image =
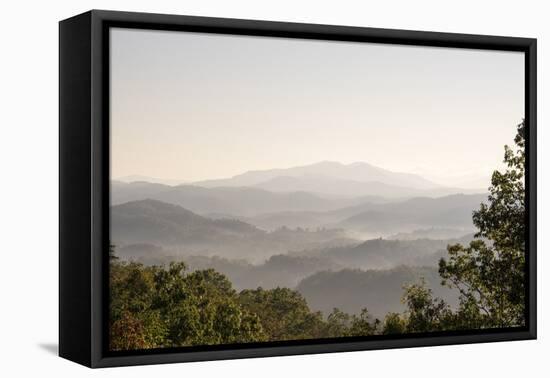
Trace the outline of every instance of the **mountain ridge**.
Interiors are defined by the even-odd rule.
[[[218,187],[208,188],[192,185],[167,186],[160,184],[151,184],[140,182],[130,183],[112,182],[111,189],[111,204],[116,205],[131,201],[142,200],[148,198],[179,205],[187,209],[200,214],[219,213],[230,214],[234,216],[251,216],[266,212],[296,210],[300,211],[333,210],[346,206],[356,205],[363,202],[363,198],[341,198],[337,199],[323,198],[316,194],[301,191],[280,193],[268,191],[260,188],[242,187]]]
[[[356,162],[348,164],[344,164],[332,161],[323,161],[307,165],[285,168],[279,168],[263,170],[251,170],[228,178],[198,181],[193,184],[206,187],[221,186],[255,186],[280,176],[308,178],[327,178],[348,180],[362,182],[374,182],[379,181],[389,185],[403,186],[418,189],[429,189],[443,187],[418,175],[407,173],[390,171],[365,162]]]
[[[202,216],[180,206],[151,199],[132,201],[111,207],[111,242],[121,248],[131,245],[156,245],[166,249],[168,253],[181,256],[193,254],[206,255],[217,255],[229,258],[248,258],[252,261],[260,261],[272,255],[286,253],[290,250],[299,249],[317,248],[321,245],[341,245],[349,241],[342,230],[292,230],[285,228],[268,232],[248,223],[234,218],[214,219]]]

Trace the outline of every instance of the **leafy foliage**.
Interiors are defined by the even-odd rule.
[[[525,122],[518,125],[515,141],[517,147],[515,151],[506,145],[504,160],[506,167],[505,172],[495,171],[492,177],[488,204],[481,204],[480,209],[473,214],[473,221],[478,230],[475,240],[467,246],[457,244],[448,247],[449,258],[440,260],[439,271],[444,283],[456,287],[461,292],[461,302],[458,315],[460,328],[501,327],[512,327],[525,325],[525,319],[525,227],[526,223],[524,178],[525,174]]]
[[[299,292],[286,288],[277,288],[269,290],[259,288],[255,290],[243,290],[239,296],[239,301],[244,308],[258,316],[264,330],[269,336],[269,341],[291,340],[320,337],[322,335],[323,323],[321,312],[311,312],[305,300]]]
[[[449,245],[447,249],[448,257],[439,261],[439,273],[442,279],[442,284],[456,289],[460,292],[458,309],[453,312],[445,302],[432,296],[431,292],[423,283],[407,287],[403,299],[408,306],[408,313],[406,331],[411,332],[421,332],[447,330],[519,327],[525,324],[525,230],[526,221],[524,176],[525,178],[525,122],[517,126],[517,134],[515,138],[516,150],[505,145],[504,163],[506,167],[503,172],[497,170],[493,172],[488,202],[481,204],[479,210],[473,213],[473,221],[478,230],[473,241],[466,246],[459,244]]]
[[[238,297],[227,278],[214,270],[197,271],[186,275],[186,265],[182,263],[173,263],[166,267],[145,267],[140,264],[115,261],[111,260],[111,300],[110,304],[111,346],[112,350],[119,350],[229,343],[237,343],[264,340],[265,336],[258,317],[244,310],[238,303]]]
[[[400,334],[404,333],[407,325],[405,320],[400,314],[396,313],[388,313],[385,318],[382,327],[381,333],[385,335]]]

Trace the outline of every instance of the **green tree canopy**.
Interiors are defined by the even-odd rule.
[[[269,336],[270,341],[301,339],[322,337],[323,333],[323,322],[321,312],[311,312],[302,295],[296,291],[288,288],[278,288],[267,290],[260,288],[253,290],[243,290],[239,295],[239,301],[244,308],[251,313],[257,314],[261,322],[262,327]]]
[[[492,177],[488,203],[481,204],[480,209],[473,214],[473,221],[478,230],[473,241],[467,246],[456,244],[448,247],[449,258],[440,260],[439,269],[444,284],[457,288],[461,295],[457,328],[504,327],[511,327],[525,325],[525,241],[526,223],[525,198],[525,122],[518,125],[515,139],[516,149],[505,146],[504,162],[506,166],[504,171],[495,170]]]
[[[173,263],[166,267],[146,267],[140,264],[115,261],[111,260],[110,340],[112,350],[144,349],[148,348],[231,343],[239,343],[265,340],[265,334],[257,316],[248,312],[240,306],[237,294],[225,276],[211,269],[186,273],[186,265],[182,263]]]

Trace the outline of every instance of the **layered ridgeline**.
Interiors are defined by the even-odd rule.
[[[271,229],[284,226],[297,227],[341,226],[347,228],[370,229],[377,232],[392,228],[401,228],[408,224],[411,232],[416,227],[461,227],[467,223],[471,229],[471,211],[487,196],[451,196],[458,194],[471,194],[477,191],[443,187],[415,175],[392,172],[363,163],[345,165],[329,161],[302,167],[248,172],[228,179],[212,180],[172,186],[144,181],[130,182],[112,181],[111,200],[113,205],[144,199],[153,199],[163,202],[175,204],[201,215],[222,218],[236,218],[264,229]],[[445,197],[438,201],[432,201],[437,197]],[[424,220],[419,213],[426,212]]]
[[[282,228],[269,232],[237,219],[213,219],[196,214],[179,206],[154,200],[140,200],[113,206],[111,210],[111,241],[119,247],[123,257],[147,257],[154,258],[195,255],[204,256],[219,256],[235,259],[244,259],[254,262],[261,261],[273,255],[295,250],[318,248],[322,246],[332,246],[345,245],[354,241],[341,229],[321,229],[311,230]],[[159,253],[159,247],[166,251]]]
[[[132,181],[132,177],[112,182],[111,238],[120,259],[139,262],[148,266],[168,264],[174,261],[185,261],[190,270],[213,269],[227,276],[237,290],[285,287],[297,289],[313,308],[328,313],[336,296],[328,295],[321,301],[327,285],[332,287],[337,298],[347,293],[347,303],[333,303],[351,313],[356,313],[361,308],[350,304],[360,303],[378,316],[404,308],[400,300],[402,286],[421,277],[432,277],[426,282],[437,287],[437,261],[444,255],[448,244],[468,241],[473,231],[472,212],[487,198],[486,194],[473,194],[463,190],[443,187],[416,175],[388,171],[365,163],[344,164],[324,162],[302,167],[247,172],[231,178],[176,185],[158,182]],[[444,291],[439,293],[454,304],[452,294]],[[363,289],[372,293],[371,297],[359,297]],[[378,274],[393,282],[389,287]]]
[[[204,187],[260,187],[267,190],[277,192],[305,191],[325,194],[340,195],[362,196],[366,194],[386,196],[402,196],[406,190],[418,193],[422,191],[441,194],[445,192],[445,188],[418,175],[389,171],[364,162],[358,162],[346,165],[336,162],[325,161],[310,165],[281,169],[250,171],[228,179],[200,181],[195,184]],[[317,185],[321,183],[326,185]]]
[[[276,202],[266,205],[277,211],[290,210],[299,211],[316,210],[323,211],[365,202],[369,199],[380,201],[386,199],[441,196],[458,193],[474,193],[485,192],[485,187],[479,190],[452,188],[442,186],[413,174],[394,172],[361,162],[346,165],[335,162],[322,162],[315,164],[293,168],[251,171],[226,179],[200,181],[192,183],[172,186],[164,184],[167,180],[155,179],[154,183],[144,180],[129,181],[128,177],[112,181],[112,203],[116,204],[141,199],[149,198],[177,204],[199,213],[213,211],[205,208],[193,208],[191,202],[186,202],[189,197],[196,202],[206,196],[217,199],[217,203],[224,206],[220,212],[227,211],[234,215],[246,215],[245,213],[237,214],[235,211],[255,213],[269,212],[267,207],[258,207],[257,199],[262,201],[268,199]],[[297,197],[281,195],[269,197],[269,193],[288,194],[309,193],[309,196]],[[239,203],[234,210],[230,205],[243,198],[249,198],[245,203]],[[241,190],[231,191],[227,188],[247,188],[242,196]],[[339,197],[340,201],[325,201]],[[217,189],[212,192],[199,189]],[[226,189],[220,195],[220,188]],[[207,206],[203,203],[195,206]],[[345,197],[349,201],[341,201]]]
[[[448,242],[454,242],[456,238],[449,238],[445,240],[420,239],[391,241],[387,240],[372,240],[363,242],[357,238],[358,233],[345,227],[293,228],[284,226],[268,231],[243,221],[232,218],[223,218],[219,219],[202,216],[176,205],[166,203],[155,200],[141,200],[113,206],[111,212],[111,238],[113,243],[120,247],[123,256],[136,257],[158,252],[160,247],[164,250],[163,254],[170,256],[182,256],[197,255],[247,259],[251,261],[259,261],[278,254],[313,254],[331,256],[340,256],[350,263],[379,268],[393,265],[413,263],[416,258],[428,258],[438,251],[443,250]],[[409,217],[401,227],[397,224],[393,230],[411,227],[413,221],[417,227],[430,225],[425,220],[430,217],[426,212],[419,212],[416,220]],[[460,225],[455,218],[451,217],[456,233],[467,234],[471,232],[466,218]],[[448,210],[444,208],[433,213],[432,218],[441,218]],[[424,229],[422,233],[429,233],[431,229]],[[394,215],[398,224],[399,215]]]
[[[192,270],[213,269],[225,275],[237,290],[262,288],[269,289],[280,287],[294,288],[302,294],[312,309],[329,313],[334,306],[353,314],[365,307],[374,315],[380,317],[389,311],[400,311],[404,309],[401,299],[403,285],[414,282],[424,276],[429,286],[437,289],[435,293],[454,305],[457,297],[449,290],[441,290],[437,272],[437,262],[444,255],[448,244],[469,241],[470,235],[459,239],[439,240],[424,239],[412,240],[392,240],[376,239],[361,241],[346,238],[343,230],[293,230],[286,228],[268,232],[237,220],[205,218],[178,206],[151,200],[144,200],[115,206],[112,214],[113,240],[118,240],[117,255],[122,259],[140,262],[146,265],[163,265],[175,261],[184,261]]]

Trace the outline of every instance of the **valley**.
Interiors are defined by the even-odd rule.
[[[213,269],[227,276],[237,290],[285,287],[295,289],[303,295],[312,309],[328,313],[334,306],[355,314],[365,306],[375,315],[402,311],[402,287],[424,278],[433,291],[452,305],[456,304],[457,293],[440,285],[437,267],[439,259],[445,256],[447,245],[470,242],[473,238],[472,212],[488,197],[485,193],[441,187],[418,176],[386,171],[364,163],[346,165],[324,162],[310,166],[279,170],[249,172],[227,179],[172,185],[142,181],[126,182],[113,180],[112,184],[111,239],[121,259],[143,263],[147,266],[166,265],[175,261],[183,261],[193,270]]]

